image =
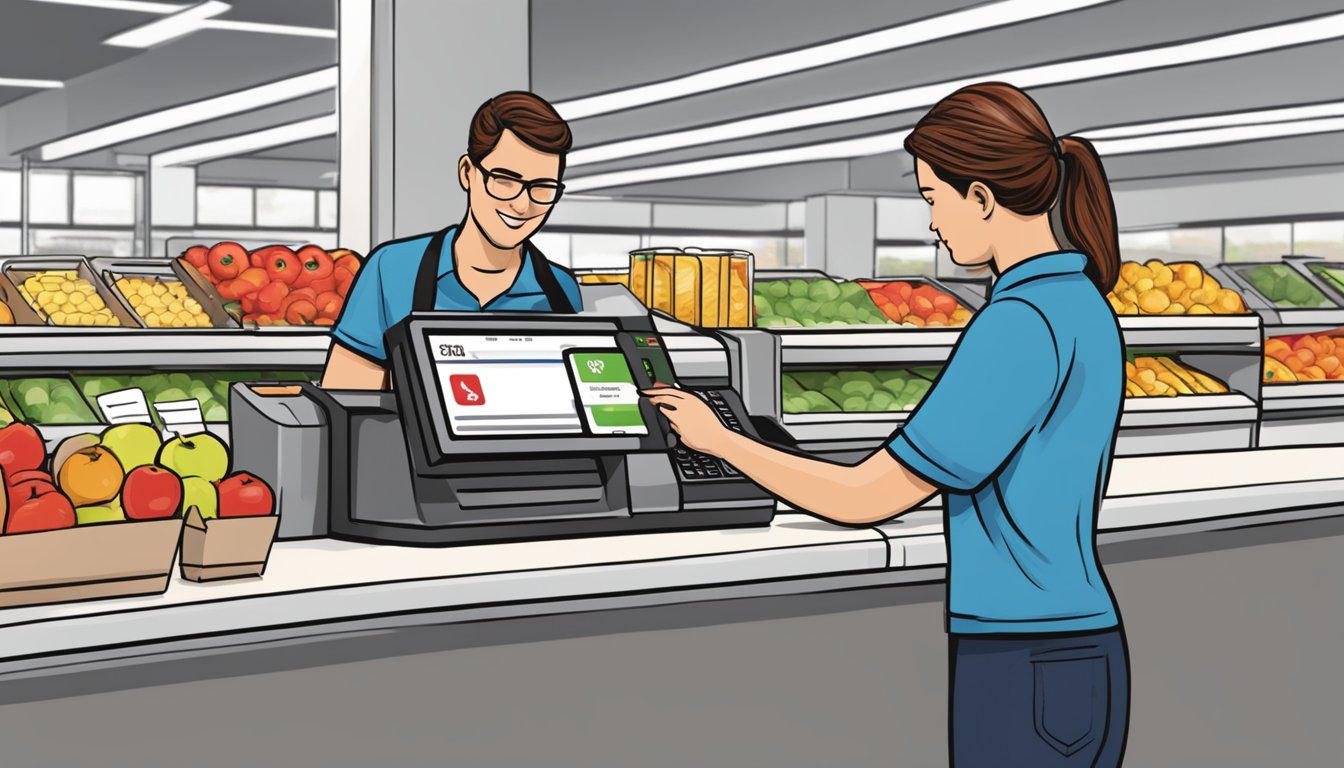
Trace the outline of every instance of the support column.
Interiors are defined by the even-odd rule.
[[[197,176],[196,167],[178,166],[161,166],[150,156],[146,168],[144,193],[148,202],[145,212],[145,229],[144,240],[147,256],[163,256],[162,243],[154,238],[155,228],[194,228],[196,224],[196,196]]]
[[[527,0],[398,0],[342,0],[340,7],[341,82],[340,89],[340,243],[360,251],[387,240],[435,230],[460,219],[467,201],[456,180],[456,162],[465,153],[470,119],[483,101],[503,91],[530,87],[529,5]]]
[[[804,268],[822,270],[833,276],[849,279],[868,278],[874,276],[875,254],[875,199],[870,197],[841,195],[823,195],[806,198]]]

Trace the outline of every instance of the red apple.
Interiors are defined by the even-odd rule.
[[[23,470],[12,473],[5,473],[5,482],[7,487],[11,488],[28,481],[35,480],[43,480],[54,485],[54,481],[51,475],[46,471],[39,469],[32,469],[30,470]]]
[[[50,474],[42,470],[24,470],[7,476],[7,494],[12,508],[19,499],[26,499],[32,496],[49,493],[57,490],[54,480]]]
[[[45,445],[39,432],[30,424],[17,422],[0,429],[0,469],[7,473],[14,473],[24,470],[32,470],[41,467],[46,457]]]
[[[266,483],[250,473],[240,472],[221,480],[217,485],[219,500],[219,514],[220,518],[231,517],[264,516],[274,513],[274,499],[272,491]]]
[[[5,533],[10,534],[42,531],[73,527],[77,523],[74,509],[69,499],[53,488],[48,492],[37,492],[36,488],[21,494],[11,494]]]
[[[122,506],[128,519],[141,520],[173,517],[179,510],[182,501],[183,487],[180,479],[173,471],[154,465],[144,465],[132,470],[126,477],[121,493]]]

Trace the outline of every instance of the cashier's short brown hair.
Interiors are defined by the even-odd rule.
[[[539,151],[561,155],[562,169],[564,156],[572,147],[572,135],[568,124],[547,101],[530,92],[509,91],[488,100],[479,107],[471,122],[468,145],[468,156],[478,164],[496,147],[503,132],[509,129],[523,142]]]

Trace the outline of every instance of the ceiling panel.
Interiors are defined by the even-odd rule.
[[[262,159],[280,159],[300,161],[337,163],[339,148],[336,137],[332,136],[300,142],[248,155],[246,157]]]
[[[238,115],[229,116],[207,123],[191,126],[116,146],[116,151],[123,154],[146,155],[212,140],[260,130],[309,118],[333,113],[336,108],[335,92],[326,92]]]

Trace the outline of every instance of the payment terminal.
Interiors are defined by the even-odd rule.
[[[413,314],[387,334],[393,385],[392,393],[305,390],[324,412],[331,458],[330,535],[345,538],[421,545],[769,524],[775,499],[721,460],[683,448],[659,411],[638,392],[656,382],[674,385],[678,380],[662,340],[648,316],[599,317],[521,313],[434,313]],[[729,427],[755,435],[740,399],[729,389],[700,392]]]

